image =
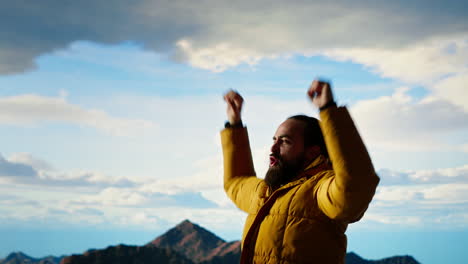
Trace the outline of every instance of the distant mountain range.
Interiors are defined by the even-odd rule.
[[[21,252],[16,252],[9,254],[5,259],[1,260],[0,259],[0,264],[59,264],[63,257],[59,257],[49,256],[42,258],[39,259],[33,258]]]
[[[211,232],[187,220],[185,220],[176,226],[147,244],[142,246],[132,246],[124,245],[110,246],[105,249],[94,250],[89,250],[80,255],[74,255],[63,257],[59,257],[49,256],[44,258],[38,259],[30,257],[20,252],[12,253],[2,260],[0,260],[0,264],[115,264],[142,264],[147,263],[170,264],[235,264],[239,263],[240,255],[240,241],[227,242],[217,236]],[[366,260],[352,252],[346,255],[346,264],[421,264],[410,256],[396,256],[378,260]]]

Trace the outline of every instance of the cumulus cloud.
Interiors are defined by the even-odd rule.
[[[148,199],[141,194],[134,192],[130,190],[113,188],[107,188],[96,195],[91,195],[80,198],[76,201],[79,204],[83,203],[84,204],[102,204],[108,206],[108,205],[129,206],[136,206],[141,204],[147,202]]]
[[[71,202],[78,204],[86,204],[93,205],[134,207],[139,208],[148,207],[152,208],[171,207],[202,208],[216,207],[216,204],[202,197],[200,193],[190,192],[181,192],[176,194],[152,193],[147,193],[132,189],[111,187],[103,190],[99,193],[94,195],[87,195],[73,201]]]
[[[89,110],[67,102],[65,98],[61,97],[48,97],[30,94],[28,95],[20,95],[0,98],[0,124],[5,124],[21,126],[28,126],[41,124],[49,122],[57,122],[68,123],[95,128],[107,134],[118,136],[127,136],[137,134],[143,131],[155,129],[157,125],[150,121],[134,119],[128,119],[113,117],[103,111],[94,109]]]
[[[378,98],[360,101],[351,107],[351,111],[365,140],[372,146],[377,146],[387,150],[412,151],[463,151],[460,142],[453,143],[447,142],[447,135],[458,132],[468,132],[468,113],[462,108],[444,99],[429,96],[422,99],[413,99],[411,96],[407,95],[408,89],[403,87],[390,96],[383,96]]]
[[[457,36],[445,36],[448,38],[435,38],[404,47],[392,49],[363,47],[361,48],[339,49],[331,49],[324,52],[324,54],[337,60],[344,61],[350,60],[365,65],[372,71],[385,77],[396,78],[410,83],[425,84],[430,84],[443,78],[446,77],[447,73],[458,74],[465,72],[467,68],[466,58],[468,57],[468,34]]]
[[[444,78],[430,86],[429,87],[436,96],[440,97],[452,102],[457,105],[463,108],[468,113],[468,94],[467,90],[468,76],[468,65],[465,65],[465,71],[461,73],[452,75],[452,73],[448,73],[449,77]],[[468,61],[468,55],[464,58]]]
[[[6,207],[10,206],[12,207],[19,206],[24,207],[22,206],[31,207],[35,207],[37,208],[40,204],[39,202],[32,200],[23,198],[19,196],[15,195],[0,195],[0,204],[1,204]]]
[[[85,173],[63,172],[47,169],[53,167],[49,163],[28,153],[17,153],[1,159],[0,171],[13,165],[23,165],[36,173],[26,178],[21,174],[0,175],[2,182],[0,189],[1,194],[0,222],[9,224],[16,223],[33,223],[39,219],[43,223],[62,225],[111,225],[136,226],[153,229],[161,225],[170,226],[179,222],[183,219],[174,216],[189,218],[183,212],[193,210],[190,214],[199,215],[193,211],[200,210],[208,210],[220,208],[219,204],[213,201],[215,197],[208,195],[208,199],[201,193],[206,191],[210,193],[213,188],[222,188],[218,186],[195,184],[200,176],[188,177],[181,180],[187,183],[180,186],[171,178],[164,181],[148,179],[131,180],[126,178],[117,178],[94,172]],[[230,207],[227,211],[236,209]],[[207,165],[202,162],[201,167]],[[167,224],[169,220],[171,225]]]
[[[79,171],[62,172],[56,171],[39,171],[39,177],[32,182],[29,182],[29,184],[35,184],[51,186],[61,186],[97,188],[102,188],[110,186],[123,187],[128,187],[135,186],[136,183],[126,178],[119,177],[114,177],[97,172],[89,171],[77,170]]]
[[[379,187],[372,203],[364,219],[369,220],[377,223],[402,227],[411,227],[422,228],[429,227],[437,229],[464,228],[468,227],[467,214],[468,197],[467,195],[468,185],[466,182],[462,183],[432,184],[417,184],[405,185],[383,186]],[[440,226],[441,222],[445,225]]]
[[[433,170],[420,170],[412,173],[411,178],[418,182],[425,183],[439,183],[437,184],[444,183],[468,183],[468,164],[463,166],[454,168],[450,168]]]
[[[377,172],[381,178],[381,185],[387,186],[398,185],[403,185],[428,184],[426,185],[435,184],[453,184],[457,183],[464,184],[468,184],[468,164],[463,166],[454,168],[449,168],[430,170],[422,170],[402,172],[400,171],[395,171],[387,169],[382,169]]]
[[[468,224],[466,216],[468,212],[468,165],[464,165],[459,167],[431,170],[403,171],[379,170],[378,173],[381,178],[381,183],[378,188],[374,199],[365,216],[365,221],[402,227],[411,227],[422,228],[426,227],[441,228],[457,228],[461,227],[466,228]],[[439,225],[444,222],[444,226]]]
[[[4,157],[0,155],[0,177],[14,177],[29,178],[33,178],[38,176],[37,172],[31,166],[17,162],[7,161]]]
[[[84,187],[96,189],[97,188],[103,188],[112,186],[119,187],[131,187],[136,185],[137,183],[128,179],[120,177],[113,177],[97,172],[80,170],[63,172],[53,169],[53,166],[46,161],[35,157],[28,153],[15,153],[6,159],[0,154],[0,179],[3,179],[11,183],[19,183],[32,186],[41,186],[56,187],[54,186]]]
[[[178,48],[179,56],[183,56],[188,62],[192,66],[203,69],[211,70],[215,72],[221,72],[231,67],[244,63],[252,66],[258,63],[264,56],[258,54],[254,51],[241,48],[232,47],[229,43],[221,43],[209,48],[194,49],[190,41],[184,39],[176,42],[176,47]]]
[[[74,185],[62,185],[61,191],[69,194],[65,196],[61,194],[53,195],[57,191],[46,185],[29,194],[20,192],[12,194],[18,187],[17,185],[8,185],[2,189],[12,187],[1,198],[2,207],[1,212],[8,216],[8,220],[28,221],[39,218],[45,221],[51,220],[69,224],[106,224],[130,226],[144,225],[149,229],[163,223],[175,224],[186,218],[223,230],[226,224],[236,226],[233,219],[237,222],[245,216],[228,201],[218,183],[205,184],[201,183],[197,185],[197,180],[216,181],[215,173],[219,168],[206,169],[218,163],[218,158],[201,159],[196,166],[202,173],[178,180],[186,184],[179,184],[177,179],[171,179],[152,181],[148,179],[137,182],[132,186],[97,185],[97,189],[81,191]],[[432,170],[401,171],[381,170],[377,171],[382,180],[374,199],[364,220],[379,224],[409,227],[435,226],[442,222],[453,224],[454,228],[468,226],[467,218],[462,216],[468,214],[468,165],[458,167]],[[35,200],[30,198],[41,193],[46,193],[48,198]],[[41,160],[31,156],[28,160]],[[28,155],[10,155],[15,157]],[[258,149],[258,154],[265,151]],[[220,201],[224,195],[225,202]],[[31,206],[38,210],[30,210]],[[206,217],[214,215],[218,217]]]
[[[282,1],[219,1],[215,4],[209,0],[199,1],[195,4],[191,1],[146,1],[130,2],[122,0],[113,1],[112,5],[103,2],[87,0],[70,3],[54,0],[37,3],[18,1],[4,3],[0,12],[0,29],[7,41],[0,42],[0,73],[7,74],[34,68],[34,60],[39,55],[65,48],[74,41],[83,40],[109,44],[131,41],[142,44],[145,48],[186,61],[197,67],[219,70],[241,63],[253,63],[263,56],[308,52],[312,53],[324,48],[365,46],[370,47],[380,46],[391,47],[404,46],[437,35],[443,35],[467,31],[466,6],[462,0],[454,0],[442,3],[438,1],[389,1],[376,3],[368,0],[348,1],[288,1],[287,5]]]
[[[463,108],[465,112],[468,112],[468,94],[466,91],[466,85],[468,78],[468,32],[460,35],[437,37],[405,47],[392,49],[384,48],[375,48],[363,47],[355,48],[331,49],[324,52],[324,54],[334,59],[344,61],[348,60],[365,65],[370,70],[382,76],[397,79],[415,85],[422,85],[430,90],[434,96],[441,98]]]
[[[12,153],[8,158],[9,161],[14,163],[21,164],[26,165],[24,166],[29,166],[35,170],[41,170],[50,171],[54,170],[51,164],[50,164],[46,161],[42,159],[35,157],[29,153]]]

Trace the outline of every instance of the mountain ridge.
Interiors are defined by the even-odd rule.
[[[0,264],[58,264],[64,257],[65,256],[58,257],[50,255],[42,258],[34,258],[20,251],[16,251],[18,252],[13,252],[8,255],[5,259],[0,259]]]
[[[186,219],[153,240],[141,246],[133,246],[121,244],[114,246],[109,246],[104,249],[90,249],[81,254],[75,254],[64,257],[59,257],[49,256],[42,258],[33,258],[21,252],[16,252],[10,253],[4,260],[0,259],[0,264],[102,264],[106,263],[113,264],[133,264],[152,263],[156,261],[161,264],[232,264],[239,263],[241,243],[240,241],[235,241],[227,242],[208,230]],[[347,252],[345,264],[421,264],[411,256],[396,256],[385,258],[378,260],[367,260],[353,252]]]
[[[232,251],[240,254],[240,244],[233,247],[232,241],[230,244],[213,233],[198,225],[193,223],[186,219],[175,227],[169,230],[146,245],[153,245],[162,248],[170,248],[186,256],[195,262],[209,261],[213,257],[229,254]]]

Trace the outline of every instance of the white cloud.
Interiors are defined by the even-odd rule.
[[[73,170],[68,172],[50,171],[46,171],[42,170],[38,172],[38,178],[28,184],[38,185],[59,186],[66,186],[83,187],[97,189],[110,186],[121,187],[130,187],[138,184],[134,181],[126,178],[120,177],[114,177],[97,172],[92,171],[78,170]],[[27,184],[29,182],[24,182]]]
[[[387,215],[378,214],[366,213],[365,218],[361,220],[362,222],[366,221],[371,221],[375,222],[389,226],[394,226],[415,227],[420,227],[423,222],[423,221],[422,217],[416,216],[409,216],[405,215],[399,216],[385,216]]]
[[[460,167],[429,170],[403,171],[397,171],[386,169],[378,170],[378,174],[381,178],[380,186],[389,186],[420,185],[424,188],[428,188],[427,186],[425,187],[422,185],[447,184],[453,184],[457,183],[462,184],[468,184],[468,164]]]
[[[0,98],[0,124],[5,124],[23,126],[28,126],[42,124],[49,122],[59,122],[91,127],[95,128],[107,134],[118,136],[126,136],[137,135],[143,131],[152,130],[156,129],[156,125],[152,122],[144,120],[119,118],[113,117],[102,111],[94,109],[88,110],[77,105],[71,104],[62,97],[48,97],[30,94],[28,95],[20,95]]]
[[[461,150],[464,152],[468,153],[468,143],[466,144],[462,144],[461,146]]]
[[[4,158],[0,155],[0,179],[6,179],[6,183],[15,184],[20,184],[28,186],[45,186],[52,187],[60,186],[65,187],[67,186],[76,188],[83,187],[93,189],[97,189],[111,186],[124,187],[132,187],[138,183],[135,181],[120,177],[113,177],[97,172],[81,170],[72,170],[67,172],[63,172],[55,170],[52,165],[46,161],[39,158],[35,157],[29,153],[13,153],[10,157]]]
[[[398,89],[392,96],[384,96],[374,99],[365,100],[357,102],[350,110],[360,130],[362,136],[369,146],[376,147],[392,151],[463,151],[460,142],[450,142],[447,136],[453,133],[468,132],[468,112],[446,100],[435,97],[426,97],[422,99],[414,99],[406,94],[406,89]]]
[[[467,113],[468,111],[468,67],[466,64],[464,70],[464,71],[460,73],[456,74],[448,73],[448,77],[444,78],[441,80],[433,84],[428,86],[432,91],[434,95],[452,102],[457,105],[462,107]],[[468,61],[468,56],[464,56],[465,61]]]
[[[124,188],[108,187],[96,194],[85,195],[71,201],[71,203],[98,206],[130,207],[141,208],[168,208],[172,207],[185,208],[205,208],[216,207],[216,204],[204,198],[197,192],[192,192],[186,191],[173,194],[169,194],[154,192],[150,193],[139,190],[135,188]]]
[[[161,225],[171,226],[186,218],[206,226],[212,227],[221,232],[227,232],[225,226],[237,226],[240,231],[245,214],[236,209],[226,197],[221,187],[219,157],[198,160],[193,176],[182,179],[167,179],[154,181],[141,179],[132,186],[112,186],[95,184],[94,189],[77,189],[75,184],[63,184],[59,190],[50,185],[45,185],[26,192],[18,192],[22,187],[15,185],[6,185],[1,188],[5,193],[2,197],[2,208],[0,212],[5,215],[0,221],[32,221],[32,219],[43,219],[40,221],[56,221],[62,224],[91,225],[141,226],[143,223],[149,230]],[[442,221],[453,224],[453,228],[468,226],[467,218],[468,190],[468,165],[458,167],[434,170],[402,171],[380,170],[379,175],[383,180],[363,221],[386,226],[415,227],[436,226]],[[61,180],[73,183],[73,178]],[[256,153],[264,153],[265,149],[259,149]],[[65,197],[57,191],[68,193]],[[40,160],[31,156],[30,160]],[[17,157],[22,155],[11,155]]]
[[[33,169],[38,170],[43,170],[50,171],[54,170],[51,164],[50,164],[46,161],[33,156],[29,153],[14,153],[8,157],[9,162],[18,163],[31,166]]]
[[[466,61],[468,57],[468,45],[466,34],[445,39],[436,38],[415,43],[409,46],[396,49],[374,48],[365,48],[337,49],[325,50],[324,54],[332,58],[342,61],[350,60],[367,66],[368,69],[384,77],[395,78],[406,82],[429,85],[445,77],[448,73],[453,74],[459,74],[465,72],[467,68]]]
[[[420,186],[380,187],[380,188],[364,217],[360,228],[376,228],[388,228],[392,227],[405,228],[431,228],[432,230],[453,229],[464,228],[468,227],[467,211],[468,199],[462,192],[466,192],[467,184],[461,187],[453,188],[454,186],[445,185],[432,187],[426,185]],[[443,191],[439,195],[435,196],[431,196],[433,192]],[[449,194],[453,192],[456,194]]]
[[[13,177],[11,178],[17,177],[22,179],[23,180],[29,180],[29,179],[37,177],[37,172],[30,166],[29,165],[20,163],[21,162],[10,161],[6,159],[1,155],[0,156],[0,178],[8,178]]]
[[[33,208],[37,207],[41,204],[40,203],[36,201],[23,198],[16,195],[1,195],[0,198],[0,204],[1,204],[6,207],[13,207],[13,208],[18,206],[23,207]]]
[[[424,193],[424,198],[429,201],[433,204],[449,205],[454,204],[463,204],[468,205],[468,184],[466,183],[460,184],[462,183],[455,183],[453,184],[446,184],[435,186],[431,188],[426,188],[423,193]]]
[[[157,226],[159,219],[158,217],[154,215],[150,215],[144,212],[138,212],[138,213],[130,215],[127,220],[129,224],[135,225],[138,226]]]
[[[206,48],[194,49],[190,41],[184,39],[177,42],[176,45],[182,55],[193,67],[210,70],[214,72],[221,72],[227,69],[238,65],[244,63],[252,66],[258,63],[264,56],[258,54],[254,51],[250,51],[243,48],[233,47],[227,43],[218,44],[210,48]]]
[[[422,228],[429,227],[439,229],[460,228],[458,227],[466,228],[468,224],[467,218],[468,210],[468,164],[460,167],[432,170],[424,170],[405,172],[382,170],[378,172],[381,179],[381,184],[378,188],[375,196],[365,216],[364,220],[382,224],[403,227],[411,227]],[[440,223],[445,223],[441,227]]]
[[[411,173],[410,177],[414,182],[425,183],[468,183],[468,164],[463,166],[454,168],[449,168],[434,170],[421,170]]]
[[[384,187],[380,187],[378,192],[376,194],[374,199],[378,202],[394,203],[394,205],[400,204],[398,205],[404,204],[408,202],[417,200],[421,200],[425,199],[423,190],[428,187],[422,186],[416,186],[413,185],[409,186],[398,186]]]
[[[464,34],[441,37],[435,37],[431,39],[418,42],[406,47],[392,49],[384,48],[349,48],[325,50],[323,54],[337,60],[344,61],[349,60],[364,65],[370,70],[382,76],[404,81],[410,84],[422,85],[430,90],[435,97],[444,99],[464,109],[468,113],[468,93],[466,87],[468,75],[468,34]]]
[[[325,1],[240,1],[217,1],[215,5],[212,0],[198,1],[170,1],[148,0],[131,3],[121,0],[115,0],[111,6],[94,1],[83,0],[69,5],[47,1],[33,4],[29,3],[27,7],[17,3],[5,3],[2,9],[9,14],[0,16],[0,31],[8,35],[8,41],[0,45],[0,73],[7,74],[34,68],[34,58],[42,54],[65,48],[74,41],[85,40],[99,43],[112,44],[130,41],[138,43],[148,49],[168,55],[172,54],[181,41],[189,39],[193,48],[189,60],[194,66],[218,70],[245,62],[253,62],[258,59],[257,55],[262,54],[266,56],[317,51],[326,48],[349,47],[400,47],[429,38],[434,35],[448,35],[467,30],[466,15],[466,6],[462,0],[447,1],[442,4],[438,1],[415,1],[410,4],[406,1],[392,1],[372,3],[366,0],[357,0],[352,2],[335,0]],[[115,23],[116,16],[120,23]]]
[[[116,188],[107,188],[96,195],[87,195],[77,199],[76,202],[80,204],[100,205],[109,206],[138,206],[147,202],[149,200],[144,195],[128,189]]]

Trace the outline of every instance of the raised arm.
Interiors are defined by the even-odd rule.
[[[229,197],[240,209],[248,212],[254,198],[255,190],[261,186],[261,180],[255,177],[255,173],[249,141],[248,137],[247,130],[242,124],[241,113],[244,99],[237,92],[230,90],[223,96],[227,104],[227,114],[228,122],[225,129],[221,131],[221,138],[223,150],[224,166],[224,189]]]
[[[330,85],[324,82],[314,81],[308,90],[308,94],[313,104],[320,109],[321,127],[334,172],[334,176],[322,179],[317,186],[316,193],[319,207],[328,216],[333,219],[339,219],[348,222],[353,222],[359,220],[366,210],[375,192],[379,179],[376,174],[370,158],[365,146],[346,108],[344,107],[336,107],[331,90]]]

